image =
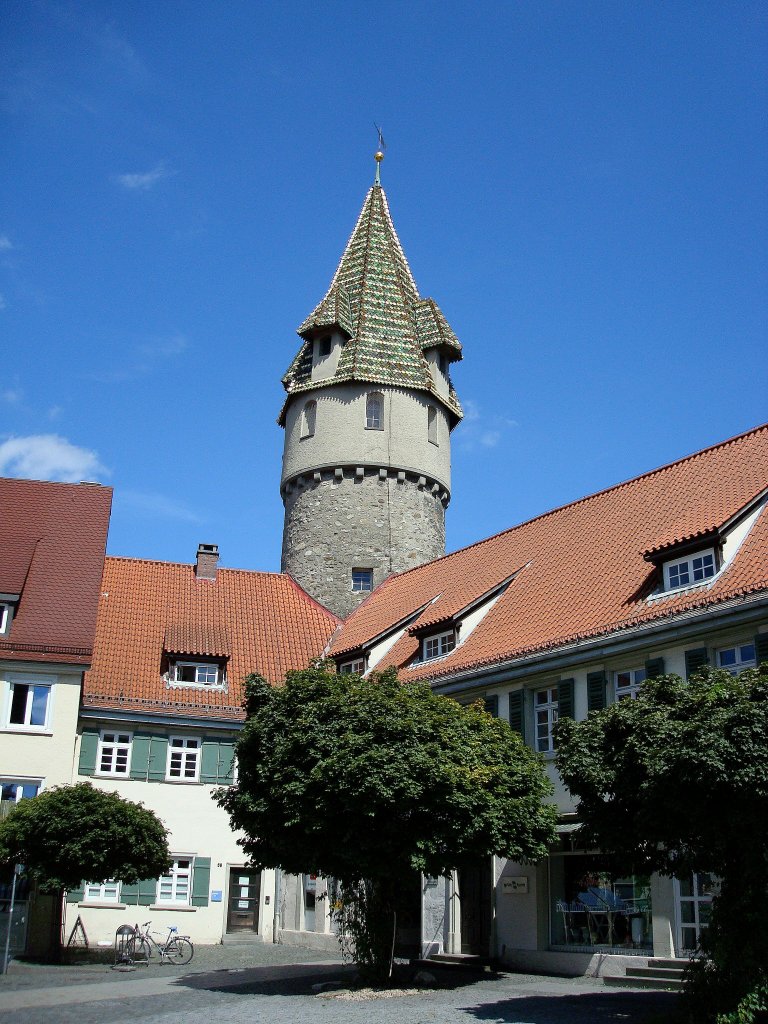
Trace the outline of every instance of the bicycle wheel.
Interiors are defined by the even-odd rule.
[[[151,948],[148,942],[142,936],[136,936],[129,944],[127,952],[131,962],[148,962],[151,956]]]
[[[178,937],[171,941],[165,949],[165,955],[173,964],[182,965],[189,963],[193,957],[194,949],[192,942],[186,938]]]

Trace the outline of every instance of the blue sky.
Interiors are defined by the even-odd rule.
[[[376,120],[389,143],[382,173],[393,218],[421,293],[435,297],[465,348],[453,380],[469,414],[453,435],[453,498],[448,514],[448,547],[458,547],[750,428],[766,418],[768,7],[750,2],[300,3],[4,0],[2,26],[3,66],[0,222],[0,474],[64,479],[96,478],[115,487],[110,553],[191,562],[199,540],[220,544],[223,565],[278,570],[282,521],[279,493],[281,377],[299,344],[295,329],[324,293],[373,177]]]

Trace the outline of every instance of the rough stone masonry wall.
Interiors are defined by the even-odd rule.
[[[443,555],[445,551],[445,494],[433,481],[420,478],[391,471],[382,477],[378,470],[368,470],[361,476],[353,469],[344,469],[340,479],[331,471],[322,472],[320,480],[305,478],[285,494],[285,523],[283,535],[282,570],[291,574],[312,597],[344,618],[368,595],[351,591],[351,572],[353,568],[373,568],[375,587],[393,572],[403,571]]]

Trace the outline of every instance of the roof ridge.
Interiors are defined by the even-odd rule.
[[[400,578],[410,573],[416,572],[427,565],[431,565],[482,545],[521,528],[545,519],[557,513],[648,478],[698,457],[768,429],[768,421],[725,440],[704,448],[618,483],[565,503],[538,515],[525,520],[510,527],[425,563],[400,572],[388,578]]]
[[[104,561],[133,562],[163,566],[174,566],[194,569],[195,563],[168,560],[144,558],[137,556],[106,555]],[[216,572],[235,573],[254,575],[290,578],[288,573],[275,571],[219,566]]]

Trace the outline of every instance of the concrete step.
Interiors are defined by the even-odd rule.
[[[478,971],[487,972],[492,970],[492,962],[490,958],[467,954],[434,954],[427,959],[412,960],[411,963],[428,970],[435,967]]]
[[[659,958],[648,958],[647,963],[648,967],[669,968],[684,970],[690,960],[684,957],[676,958]]]
[[[635,967],[627,966],[625,972],[627,977],[642,978],[657,978],[661,980],[682,980],[684,972],[683,968],[679,967]]]
[[[665,980],[653,977],[642,977],[611,976],[603,978],[604,985],[608,987],[629,988],[637,988],[661,990],[676,991],[681,989],[683,984],[682,979],[672,978]]]
[[[264,941],[261,935],[257,933],[248,931],[248,932],[235,932],[223,934],[222,944],[227,945],[262,945]]]

